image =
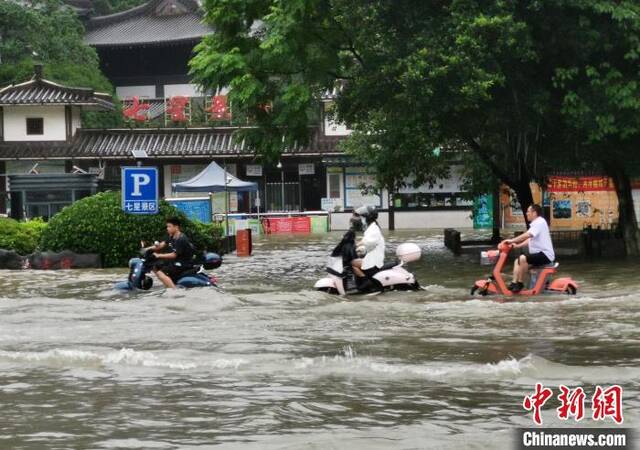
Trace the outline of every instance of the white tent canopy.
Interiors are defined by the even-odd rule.
[[[243,181],[230,174],[224,169],[214,162],[211,162],[204,170],[194,177],[187,181],[176,183],[172,183],[173,190],[177,192],[216,192],[231,191],[237,192],[258,191],[258,184],[254,182],[249,182]],[[227,182],[225,184],[225,177]]]

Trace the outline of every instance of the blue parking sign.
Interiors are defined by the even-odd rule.
[[[156,167],[122,167],[122,208],[126,213],[139,215],[150,214],[157,214],[159,210],[158,179],[158,171]]]

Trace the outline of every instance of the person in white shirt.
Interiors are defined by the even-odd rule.
[[[508,288],[514,292],[518,292],[524,288],[523,280],[530,266],[543,266],[552,263],[555,259],[555,255],[548,225],[542,214],[542,209],[540,205],[534,204],[529,207],[526,212],[528,219],[530,223],[528,231],[512,239],[505,240],[503,242],[518,248],[528,245],[529,251],[527,255],[521,255],[514,263],[513,281]]]
[[[366,225],[363,238],[358,244],[358,246],[364,246],[366,253],[364,258],[355,259],[352,263],[353,272],[359,277],[370,277],[381,268],[384,264],[385,242],[380,229],[376,221],[378,213],[375,207],[371,206],[364,206],[355,210],[355,213],[362,217]]]

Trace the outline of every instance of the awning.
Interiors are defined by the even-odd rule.
[[[226,190],[234,192],[258,191],[258,187],[257,183],[243,181],[227,172],[215,162],[211,162],[203,171],[188,181],[172,184],[173,189],[178,192],[221,192]],[[227,182],[225,187],[225,175],[226,173]]]

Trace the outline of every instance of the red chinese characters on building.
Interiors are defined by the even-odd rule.
[[[531,396],[525,396],[523,403],[523,406],[525,410],[529,411],[533,410],[534,412],[533,418],[535,423],[539,425],[543,424],[542,423],[541,414],[541,409],[547,401],[553,395],[553,391],[548,388],[544,388],[541,383],[536,383],[534,395],[533,393]]]
[[[212,121],[216,121],[221,120],[225,121],[227,120],[231,120],[231,112],[228,106],[228,99],[226,95],[216,95],[212,97],[211,105],[206,111],[210,113],[210,117]]]
[[[561,384],[558,388],[562,391],[558,397],[561,403],[561,406],[557,408],[558,417],[562,420],[566,420],[572,415],[577,422],[584,418],[584,409],[585,391],[580,387],[573,390]]]
[[[592,399],[592,418],[595,420],[603,420],[608,417],[611,417],[617,424],[621,424],[623,421],[622,406],[622,386],[614,385],[606,389],[603,389],[599,386],[597,386]]]
[[[123,109],[122,113],[125,119],[141,122],[148,120],[148,112],[150,105],[146,103],[141,102],[136,95],[131,101],[126,101]]]
[[[180,96],[175,96],[167,99],[166,104],[165,112],[168,117],[173,122],[187,122],[189,118],[186,111],[190,101],[188,97]]]

